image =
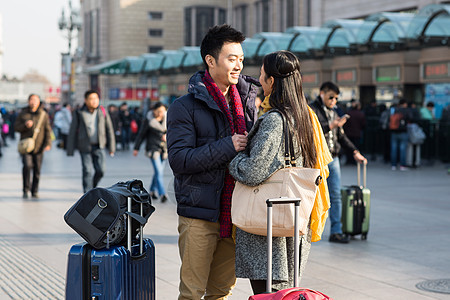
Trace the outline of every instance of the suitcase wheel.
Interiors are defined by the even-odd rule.
[[[366,240],[367,238],[367,233],[363,233],[361,237],[362,240]]]

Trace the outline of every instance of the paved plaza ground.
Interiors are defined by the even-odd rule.
[[[450,299],[450,294],[423,291],[415,285],[426,280],[449,279],[441,284],[441,288],[450,293],[450,179],[444,164],[438,162],[409,172],[391,171],[389,166],[380,162],[370,162],[368,168],[368,186],[373,194],[369,238],[363,242],[358,236],[347,245],[328,243],[328,225],[321,241],[313,244],[301,286],[319,290],[337,300],[392,299]],[[79,156],[67,157],[62,150],[55,148],[45,154],[41,175],[40,196],[38,200],[22,199],[21,161],[14,142],[10,141],[10,146],[4,149],[0,162],[0,300],[13,299],[64,299],[64,286],[66,275],[67,254],[72,244],[83,241],[78,235],[64,223],[63,215],[82,194],[81,181],[81,165]],[[169,189],[170,200],[166,203],[154,202],[156,210],[145,229],[146,236],[154,240],[156,247],[156,271],[157,299],[177,299],[178,274],[180,262],[177,245],[177,217],[172,185],[173,179],[168,165],[165,174],[166,185]],[[136,178],[143,180],[147,188],[153,171],[149,160],[141,152],[138,157],[133,157],[131,151],[119,151],[114,158],[107,157],[107,173],[99,185],[108,187],[118,181]],[[239,279],[230,299],[247,299],[251,292],[248,280]],[[356,183],[356,172],[354,167],[342,166],[343,185]]]

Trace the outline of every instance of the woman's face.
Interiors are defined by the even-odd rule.
[[[270,95],[271,94],[274,80],[275,79],[271,76],[267,78],[266,79],[266,74],[264,70],[264,66],[261,66],[261,70],[259,80],[262,86],[264,93],[264,95],[265,97]]]
[[[159,108],[153,110],[154,117],[157,118],[162,118],[166,111],[166,108],[163,106],[162,106],[158,107]]]

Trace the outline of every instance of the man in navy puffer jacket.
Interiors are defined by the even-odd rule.
[[[167,135],[169,162],[175,176],[174,188],[178,205],[177,210],[179,217],[179,248],[182,264],[180,272],[180,294],[178,299],[199,299],[203,296],[207,299],[225,299],[235,284],[234,263],[234,243],[231,237],[231,194],[234,187],[234,181],[228,173],[227,166],[237,153],[245,149],[247,142],[247,135],[257,118],[257,110],[255,106],[255,100],[259,84],[257,80],[240,74],[243,67],[243,52],[241,44],[245,38],[241,33],[227,25],[211,27],[202,42],[201,53],[207,71],[198,72],[190,78],[188,94],[177,99],[169,108],[167,118]]]

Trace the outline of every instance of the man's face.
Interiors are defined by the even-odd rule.
[[[206,58],[209,68],[210,75],[221,90],[230,86],[238,83],[238,79],[243,67],[244,54],[240,43],[224,43],[217,60],[212,57],[211,55],[207,55]]]
[[[28,102],[30,110],[33,112],[37,111],[37,108],[38,110],[40,104],[40,100],[38,96],[36,95],[32,95],[34,96],[31,96]]]
[[[97,109],[99,105],[99,97],[96,93],[92,93],[85,99],[85,103],[88,109],[93,110]]]
[[[336,104],[338,99],[338,95],[335,92],[331,90],[330,90],[326,92],[321,91],[320,94],[321,97],[325,106],[330,109],[332,109]]]

